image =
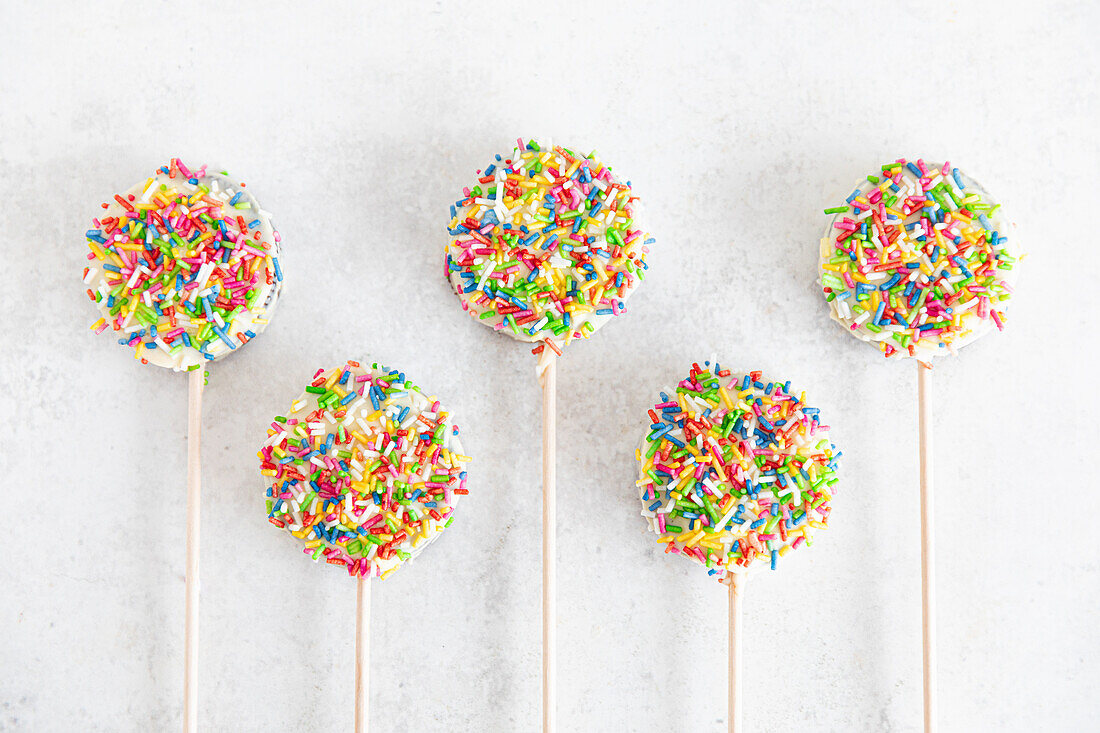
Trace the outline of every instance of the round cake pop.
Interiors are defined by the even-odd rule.
[[[397,371],[374,363],[368,369],[351,360],[344,365],[329,371],[319,370],[285,417],[276,417],[260,452],[262,474],[271,482],[266,491],[269,521],[305,542],[305,552],[317,560],[324,556],[328,563],[347,566],[348,574],[384,577],[428,546],[450,522],[459,497],[466,494],[466,457],[450,414]]]
[[[1003,328],[1007,303],[1011,296],[1018,255],[1008,240],[1011,226],[999,206],[980,185],[946,162],[942,166],[901,159],[886,165],[858,185],[843,205],[824,210],[834,215],[820,243],[821,284],[833,318],[859,339],[875,344],[888,357],[915,357],[922,360],[955,352],[995,327]]]
[[[588,336],[603,324],[625,311],[625,302],[645,276],[649,239],[635,223],[637,201],[628,182],[623,183],[593,154],[585,156],[559,146],[520,141],[511,158],[496,157],[495,161],[481,172],[476,185],[467,189],[451,209],[450,241],[446,248],[446,273],[464,308],[480,321],[519,340],[529,342],[545,341],[556,351],[571,340]]]
[[[737,378],[715,363],[705,362],[702,368],[696,363],[672,394],[660,392],[660,401],[648,412],[653,423],[637,453],[642,512],[668,553],[678,553],[699,562],[723,583],[731,582],[730,575],[765,565],[775,569],[777,558],[804,544],[812,544],[813,533],[827,526],[839,452],[829,439],[829,427],[821,424],[817,409],[807,406],[804,395],[792,396],[789,383],[765,382],[759,371]]]
[[[92,327],[98,334],[109,329],[119,333],[119,343],[131,346],[140,361],[178,370],[189,370],[229,354],[265,329],[283,284],[279,261],[280,239],[267,212],[263,211],[242,183],[234,184],[227,174],[209,174],[205,166],[191,170],[176,158],[168,164],[156,170],[151,177],[102,205],[105,211],[86,234],[90,261],[82,279],[102,316]]]

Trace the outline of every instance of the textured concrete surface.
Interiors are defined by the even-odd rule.
[[[1095,540],[1097,411],[1092,253],[1098,118],[1096,4],[824,5],[624,3],[620,5],[348,4],[310,12],[294,1],[203,6],[156,3],[6,5],[0,25],[0,333],[0,473],[7,478],[0,573],[0,729],[18,731],[172,730],[179,727],[182,680],[186,379],[135,363],[127,350],[87,331],[95,315],[80,286],[84,232],[99,203],[173,155],[226,167],[249,182],[284,234],[288,286],[275,323],[256,343],[212,369],[205,405],[200,718],[206,731],[351,730],[354,584],[331,567],[311,564],[265,519],[255,453],[271,415],[283,410],[314,370],[351,356],[397,365],[456,409],[472,455],[471,493],[447,535],[373,594],[372,715],[376,731],[537,731],[539,702],[539,394],[526,349],[469,321],[440,277],[446,208],[491,154],[532,133],[598,151],[644,195],[657,249],[628,315],[569,351],[559,370],[560,725],[563,731],[724,731],[726,602],[722,589],[686,561],[662,556],[637,513],[631,453],[656,390],[711,353],[728,365],[792,380],[820,406],[846,456],[831,528],[814,547],[753,582],[746,599],[745,723],[755,731],[917,731],[921,717],[919,559],[914,366],[886,361],[831,323],[813,280],[821,211],[871,167],[900,155],[950,158],[1004,200],[1030,253],[1007,333],[990,336],[935,370],[941,717],[944,730],[1087,730],[1100,718],[1100,550]]]

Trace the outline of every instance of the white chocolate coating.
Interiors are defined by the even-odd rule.
[[[945,176],[941,167],[931,166],[923,177],[902,166],[897,184],[899,201],[880,212],[877,203],[861,209],[853,205],[830,219],[819,245],[821,285],[833,294],[829,301],[830,315],[852,335],[877,347],[890,357],[927,359],[952,354],[989,332],[997,324],[993,311],[1006,305],[1018,272],[1019,251],[1013,226],[999,206],[987,215],[966,217],[954,202],[966,202],[964,206],[997,206],[982,186],[961,172],[951,169]],[[866,226],[871,236],[860,242],[858,268],[837,254],[837,238],[847,230],[838,227]],[[925,180],[928,192],[935,189],[949,207],[931,206],[942,221],[931,226],[931,237],[921,221],[922,199],[931,202],[919,180]],[[876,322],[875,313],[885,287],[890,287],[906,325],[886,317]],[[967,275],[980,258],[991,255],[1000,264],[976,280]],[[863,202],[889,180],[884,177],[878,186],[864,179],[855,186]],[[934,287],[946,295],[947,308],[938,308],[937,298],[920,291]],[[897,235],[893,242],[885,242],[874,233],[889,230]],[[910,208],[904,206],[911,196],[918,202]],[[922,306],[908,308],[910,297]],[[839,246],[851,247],[854,237]]]
[[[155,175],[112,200],[87,236],[92,253],[83,281],[96,297],[96,306],[103,318],[98,330],[111,332],[135,348],[135,358],[177,371],[194,369],[208,361],[221,359],[266,329],[282,288],[281,271],[277,265],[281,242],[268,213],[262,209],[247,188],[237,186],[221,175],[192,171],[193,179],[173,166],[168,173],[159,168]],[[251,307],[241,304],[224,310],[230,317],[223,317],[216,306],[206,311],[200,299],[209,298],[214,305],[250,292]],[[198,237],[193,241],[173,238],[197,221],[213,235],[190,229]],[[106,234],[102,222],[127,217],[128,225]],[[130,299],[130,306],[111,314],[111,297]],[[162,268],[181,266],[191,269],[178,278],[163,275]],[[164,217],[152,226],[135,226],[149,220],[151,212]],[[145,278],[168,280],[143,289]],[[145,257],[159,256],[162,263],[152,267]],[[152,315],[143,323],[135,308]],[[154,337],[148,320],[154,320],[158,335]],[[162,335],[175,334],[170,345]],[[196,318],[186,308],[199,308]],[[117,198],[123,199],[135,212],[128,210]],[[243,232],[237,218],[246,222]],[[133,294],[135,284],[143,291]],[[172,312],[171,320],[162,313]]]

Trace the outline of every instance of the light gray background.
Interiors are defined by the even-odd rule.
[[[541,135],[602,154],[644,196],[656,244],[649,279],[619,321],[569,350],[559,369],[559,565],[560,719],[562,731],[724,731],[727,596],[694,565],[662,555],[635,506],[633,449],[657,390],[712,353],[734,369],[760,368],[809,391],[846,454],[831,528],[814,547],[751,582],[746,601],[745,717],[749,730],[917,730],[921,708],[915,367],[886,361],[830,322],[814,278],[822,211],[872,167],[900,155],[950,158],[1004,201],[1030,254],[1008,326],[935,369],[941,720],[946,731],[1095,729],[1100,712],[1100,545],[1096,540],[1095,233],[1098,112],[1096,4],[848,4],[628,3],[602,7],[434,3],[339,5],[309,12],[300,2],[234,3],[5,4],[0,24],[0,413],[0,472],[6,478],[0,570],[0,730],[173,730],[181,723],[186,378],[134,362],[129,351],[87,330],[96,317],[80,282],[85,230],[101,202],[173,156],[225,166],[249,182],[284,234],[287,288],[274,324],[253,346],[212,368],[205,402],[200,720],[207,731],[350,730],[352,709],[354,582],[330,566],[312,564],[265,519],[255,454],[271,416],[283,410],[316,368],[354,357],[398,365],[455,409],[475,464],[456,523],[433,548],[376,589],[373,606],[372,715],[377,731],[536,731],[539,706],[539,397],[529,352],[469,320],[440,276],[448,205],[495,151],[507,152],[516,136]]]

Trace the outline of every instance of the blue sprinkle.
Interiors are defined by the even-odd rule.
[[[885,301],[880,301],[878,308],[872,322],[878,325],[882,317],[885,307]]]

